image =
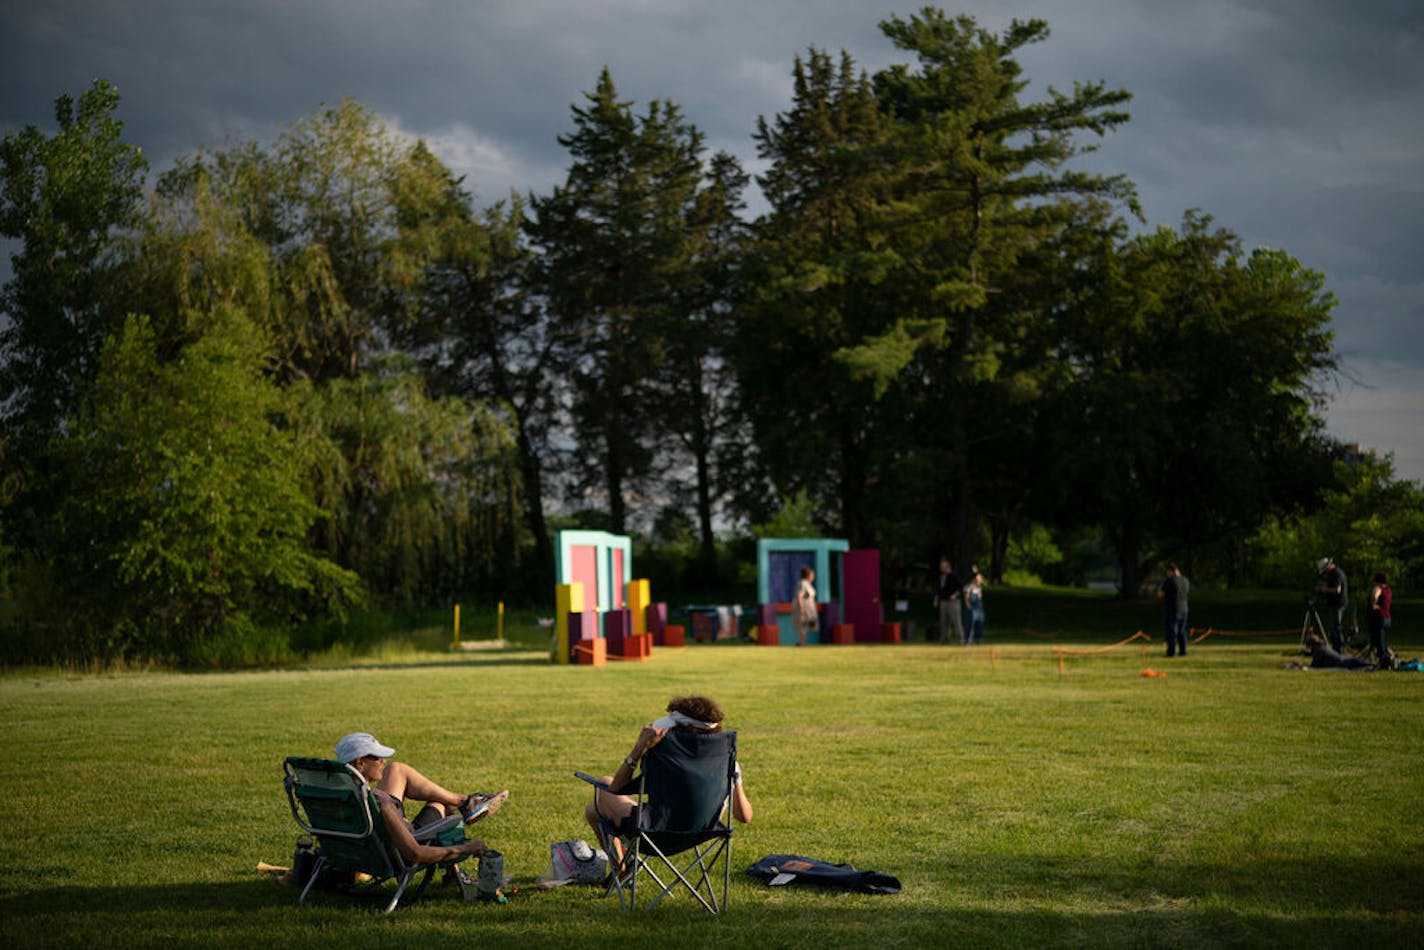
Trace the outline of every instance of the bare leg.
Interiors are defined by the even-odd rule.
[[[600,789],[595,792],[595,802],[585,807],[585,818],[597,839],[601,840],[600,825],[600,814],[603,819],[616,826],[631,814],[636,802],[633,797],[606,792]],[[616,864],[622,860],[621,846],[615,837],[613,840],[602,842],[605,847],[617,853],[612,856]],[[606,775],[599,777],[599,782],[610,786],[614,777]]]
[[[442,813],[447,815],[465,801],[466,796],[452,792],[427,778],[413,767],[403,762],[388,762],[378,785],[380,789],[401,800],[409,799],[433,804],[442,808]]]

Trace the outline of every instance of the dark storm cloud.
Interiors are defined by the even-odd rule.
[[[672,99],[706,133],[710,147],[729,150],[756,169],[752,132],[757,118],[788,106],[792,58],[812,46],[835,53],[846,48],[869,71],[903,59],[875,26],[889,14],[911,15],[922,3],[870,0],[512,0],[503,3],[442,0],[0,0],[0,128],[49,123],[54,95],[79,92],[99,75],[117,83],[127,132],[161,172],[181,153],[271,137],[324,104],[355,97],[406,134],[424,136],[485,202],[501,198],[510,189],[544,191],[562,177],[566,156],[556,137],[570,129],[570,110],[607,65],[624,97],[643,107],[653,97]],[[1101,141],[1090,167],[1125,174],[1138,184],[1149,225],[1177,225],[1187,208],[1202,209],[1250,246],[1279,246],[1325,274],[1338,297],[1337,344],[1357,374],[1378,386],[1346,389],[1331,414],[1342,436],[1405,446],[1417,461],[1408,474],[1424,477],[1424,337],[1416,328],[1424,308],[1424,33],[1424,5],[1416,0],[1187,0],[1178,4],[1136,0],[971,0],[943,8],[971,13],[987,29],[1000,32],[1012,18],[1042,17],[1052,27],[1052,38],[1020,52],[1031,97],[1093,79],[1133,92],[1132,123]]]

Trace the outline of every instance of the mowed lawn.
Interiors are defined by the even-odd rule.
[[[1418,945],[1424,921],[1424,673],[1287,672],[1295,639],[1209,637],[1184,660],[1166,661],[1157,642],[1056,659],[1051,636],[1025,630],[977,650],[928,645],[786,648],[723,645],[659,651],[650,661],[593,669],[549,666],[538,652],[414,656],[384,665],[253,673],[6,674],[0,681],[9,783],[0,800],[0,936],[13,945],[504,945],[657,946]],[[297,832],[282,794],[280,762],[288,754],[327,755],[338,736],[367,728],[428,774],[462,791],[512,788],[506,809],[476,828],[506,855],[506,869],[523,888],[505,906],[463,903],[448,889],[384,918],[372,904],[320,893],[298,908],[295,892],[253,871],[258,860],[288,864]],[[611,771],[670,696],[702,691],[723,701],[738,739],[756,820],[736,833],[731,909],[715,920],[683,898],[633,920],[589,887],[536,892],[526,884],[546,867],[549,842],[590,836],[580,816],[590,794],[572,770]],[[880,897],[763,886],[739,873],[762,854],[794,852],[898,875],[904,892]],[[1107,635],[1064,644],[1083,650],[1109,645]],[[1168,676],[1143,678],[1144,661]]]

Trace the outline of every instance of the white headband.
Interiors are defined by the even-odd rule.
[[[664,730],[677,726],[700,729],[711,730],[716,729],[719,723],[707,723],[692,718],[678,711],[674,710],[669,712],[664,716],[656,720],[651,724],[656,728]]]

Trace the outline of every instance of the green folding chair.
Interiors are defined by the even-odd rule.
[[[637,910],[642,879],[644,896],[653,891],[641,909],[649,910],[680,885],[691,893],[709,913],[717,914],[726,907],[729,890],[732,836],[729,820],[736,759],[736,732],[710,734],[670,731],[643,758],[639,775],[625,789],[612,789],[589,774],[576,771],[575,776],[600,790],[633,795],[638,805],[632,817],[620,827],[608,821],[599,822],[608,854],[614,855],[613,839],[622,842],[625,855],[610,876],[609,893],[617,893],[622,909]]]
[[[298,901],[302,904],[323,872],[332,871],[368,875],[371,880],[354,890],[359,893],[370,891],[393,879],[397,888],[382,913],[391,913],[399,903],[418,873],[425,873],[415,888],[410,890],[408,903],[419,899],[439,867],[456,865],[466,857],[432,864],[407,864],[391,841],[370,786],[355,768],[332,760],[290,756],[284,760],[284,786],[295,823],[317,841],[317,861]],[[414,831],[418,842],[452,847],[466,841],[461,817],[457,813]]]

